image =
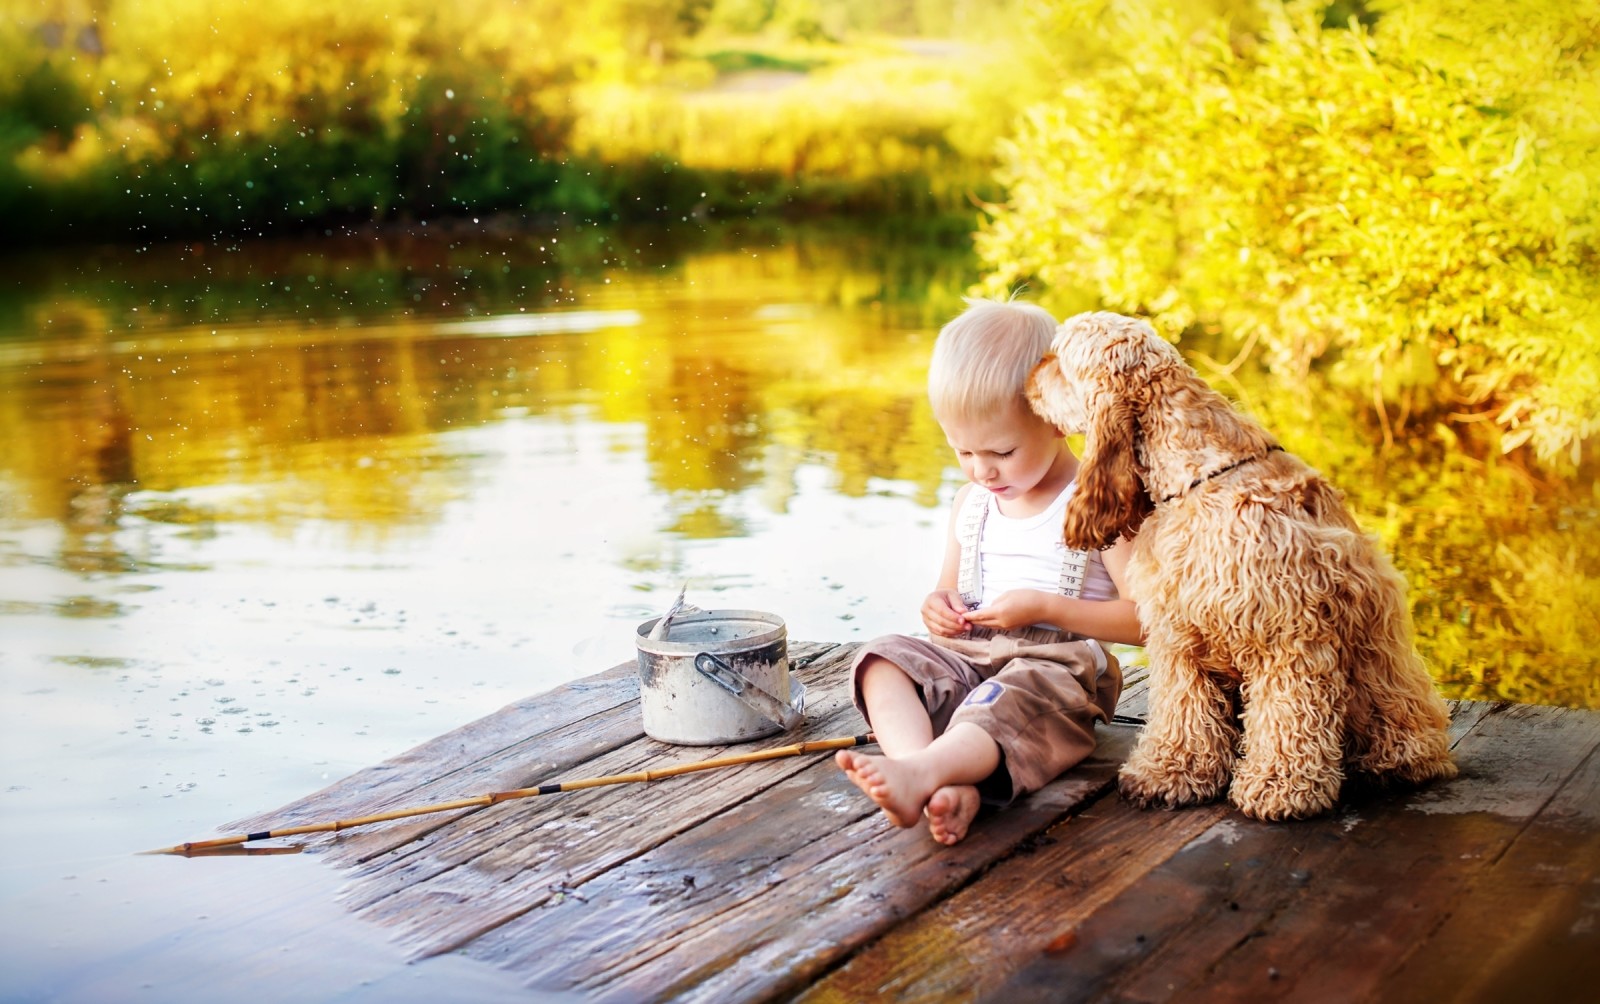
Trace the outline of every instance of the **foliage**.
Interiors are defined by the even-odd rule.
[[[7,46],[26,66],[70,68],[70,81],[90,97],[83,120],[52,133],[11,131],[0,150],[12,175],[0,189],[0,212],[49,231],[73,222],[107,230],[131,228],[153,233],[298,221],[386,215],[400,207],[418,211],[517,204],[550,189],[559,173],[542,156],[558,146],[567,124],[546,92],[577,69],[555,43],[573,26],[559,4],[533,18],[527,4],[474,0],[444,6],[352,0],[332,6],[296,0],[269,7],[204,0],[114,0],[98,27],[105,55],[49,49],[11,36]]]
[[[739,35],[761,34],[789,39],[842,41],[857,35],[957,37],[967,39],[992,33],[1013,22],[1022,0],[713,0],[705,24],[712,32]]]
[[[621,179],[619,197],[645,201],[659,182],[638,175],[640,165],[655,174],[682,172],[687,188],[706,178],[741,179],[752,196],[743,198],[689,192],[687,203],[668,196],[657,201],[685,207],[708,201],[725,209],[747,209],[756,201],[835,207],[860,203],[888,212],[947,212],[965,209],[969,191],[992,191],[986,164],[955,147],[950,136],[963,113],[963,74],[912,56],[894,53],[760,82],[750,88],[712,88],[689,94],[666,88],[647,90],[617,85],[587,88],[574,95],[575,121],[569,144],[574,158],[604,164],[606,173]]]
[[[1600,126],[1591,111],[1600,105],[1600,13],[1590,6],[1525,0],[1420,0],[1383,9],[1375,26],[1323,27],[1323,5],[1271,2],[1201,27],[1160,1],[1061,0],[1044,6],[1039,38],[1094,37],[1073,59],[1057,95],[1033,108],[1002,155],[1008,196],[978,238],[996,290],[1027,281],[1048,283],[1057,302],[1090,303],[1150,315],[1167,331],[1220,330],[1265,348],[1283,373],[1304,374],[1317,361],[1334,383],[1371,404],[1372,417],[1387,438],[1408,423],[1510,452],[1526,444],[1546,463],[1571,467],[1600,424],[1600,274],[1597,270]]]
[[[952,47],[922,57],[876,41],[844,47],[784,25],[824,13],[852,32],[904,23],[951,23],[958,0],[857,7],[797,2],[759,5],[761,39],[733,39],[708,0],[596,0],[579,8],[557,0],[469,0],[444,6],[416,0],[356,0],[331,6],[296,0],[266,6],[230,0],[95,0],[94,13],[52,0],[43,9],[0,20],[0,56],[18,71],[0,81],[0,208],[20,236],[203,235],[248,233],[275,226],[501,210],[609,220],[726,212],[970,212],[969,192],[992,195],[990,145],[999,128],[972,130],[963,91],[979,68]]]

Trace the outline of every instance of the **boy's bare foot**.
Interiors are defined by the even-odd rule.
[[[836,762],[850,780],[880,807],[891,823],[898,827],[910,827],[917,823],[933,792],[931,786],[921,778],[920,772],[903,762],[879,756],[870,756],[850,750],[841,750],[836,755]]]
[[[935,840],[946,845],[953,845],[964,838],[981,805],[978,789],[970,785],[947,785],[936,790],[929,799],[923,813],[928,817],[930,832]]]

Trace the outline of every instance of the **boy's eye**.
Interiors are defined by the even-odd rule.
[[[1007,458],[1013,454],[1015,450],[1006,450],[1008,451],[1000,452],[995,454],[997,458],[1003,459]]]

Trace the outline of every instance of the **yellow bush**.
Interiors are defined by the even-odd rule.
[[[1600,9],[1527,0],[1420,0],[1384,11],[1375,28],[1321,26],[1322,5],[1265,3],[1251,12],[1252,34],[1221,20],[1196,36],[1168,5],[1148,0],[1109,7],[1091,0],[1059,0],[1047,6],[1046,24],[1094,24],[1102,31],[1084,76],[1062,81],[1059,95],[1031,109],[1002,156],[1009,195],[978,237],[995,290],[1029,279],[1089,295],[1112,309],[1149,314],[1169,330],[1208,328],[1262,341],[1280,371],[1302,372],[1315,361],[1374,401],[1379,421],[1422,414],[1457,428],[1490,419],[1506,452],[1528,443],[1547,463],[1578,464],[1583,444],[1600,426],[1600,281],[1595,268],[1600,187],[1597,57]]]

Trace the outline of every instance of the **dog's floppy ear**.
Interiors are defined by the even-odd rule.
[[[1086,550],[1108,547],[1120,536],[1132,537],[1153,507],[1138,469],[1134,446],[1138,428],[1133,402],[1121,393],[1100,391],[1101,401],[1089,408],[1085,448],[1077,476],[1078,485],[1064,512],[1063,538],[1069,549]]]
[[[1046,355],[1034,368],[1025,386],[1025,397],[1034,413],[1058,428],[1068,431],[1065,427],[1072,424],[1065,404],[1067,391],[1065,380],[1060,371],[1058,358],[1052,353]]]

